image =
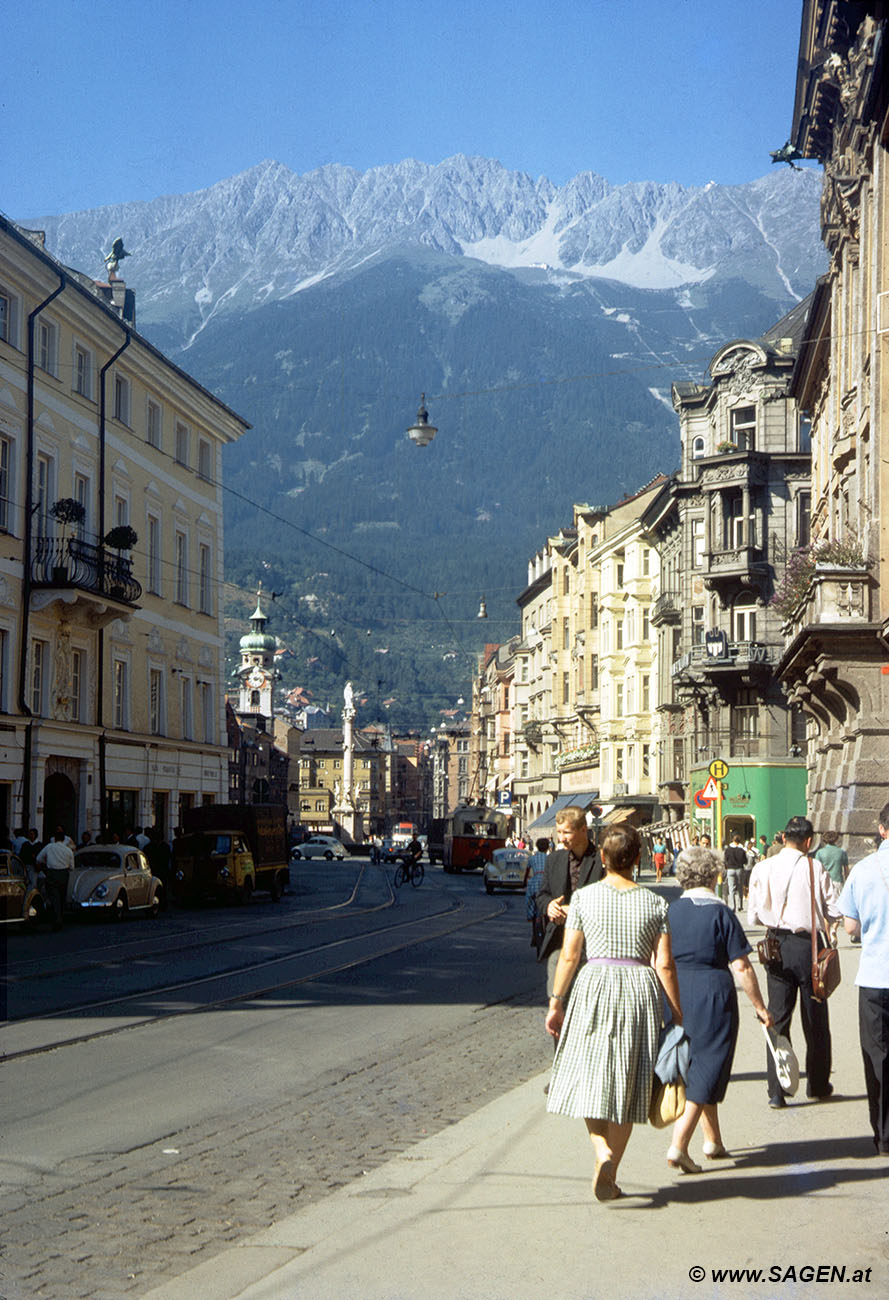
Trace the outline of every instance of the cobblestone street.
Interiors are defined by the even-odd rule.
[[[540,1009],[500,1004],[480,1011],[456,1031],[406,1042],[393,1056],[355,1061],[348,1074],[332,1072],[309,1088],[231,1126],[212,1121],[120,1155],[69,1161],[26,1191],[3,1195],[6,1300],[117,1300],[122,1295],[138,1296],[151,1287],[358,1177],[419,1140],[468,1115],[486,1102],[545,1068],[548,1056]]]

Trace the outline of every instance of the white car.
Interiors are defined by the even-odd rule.
[[[144,853],[138,849],[124,844],[97,844],[82,848],[75,853],[75,866],[70,875],[67,899],[69,907],[76,912],[97,912],[120,921],[130,912],[143,910],[156,918],[163,904],[163,883],[152,874]]]
[[[314,835],[293,848],[291,857],[296,860],[303,858],[309,859],[321,857],[330,860],[336,859],[343,860],[346,855],[346,851],[342,843],[332,836],[324,835]]]
[[[531,854],[527,851],[509,848],[501,848],[493,851],[491,861],[484,863],[483,875],[486,892],[491,895],[496,888],[524,889],[527,879]]]

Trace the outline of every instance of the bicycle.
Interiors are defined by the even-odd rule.
[[[412,886],[416,888],[423,882],[425,872],[422,863],[418,860],[402,861],[396,869],[394,875],[394,886],[399,888],[409,880]]]

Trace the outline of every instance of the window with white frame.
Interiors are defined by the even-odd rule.
[[[158,667],[149,667],[149,732],[154,735],[163,735],[165,730],[164,723],[164,676],[163,669]]]
[[[741,493],[734,493],[724,498],[725,540],[725,549],[736,549],[744,546],[744,533],[743,500]]]
[[[650,711],[651,698],[650,687],[650,674],[642,674],[641,679],[641,710],[646,713]]]
[[[36,482],[36,501],[37,533],[39,537],[50,537],[53,532],[53,522],[49,510],[55,499],[55,461],[49,454],[41,452],[37,455],[35,464]]]
[[[198,442],[198,457],[197,472],[199,477],[208,482],[212,480],[212,448],[210,442],[202,438]]]
[[[692,645],[703,645],[705,640],[705,607],[701,606],[692,607]]]
[[[615,707],[614,711],[616,717],[624,717],[624,684],[621,682],[615,682]]]
[[[181,605],[188,606],[188,593],[189,595],[187,540],[185,533],[177,531],[175,535],[176,602]]]
[[[698,436],[693,439],[692,448],[692,458],[699,458],[705,454],[705,441],[703,437]]]
[[[0,285],[0,340],[4,341],[13,346],[17,346],[18,338],[18,300],[9,290]]]
[[[641,774],[643,778],[647,778],[651,776],[651,747],[649,743],[643,743],[641,747]]]
[[[650,639],[650,612],[648,606],[642,608],[642,615],[641,640],[643,644],[647,644]]]
[[[161,555],[162,541],[161,522],[159,518],[153,515],[149,515],[147,521],[148,540],[147,553],[147,589],[154,594],[161,595]]]
[[[129,730],[129,665],[125,659],[114,657],[112,667],[113,709],[113,727],[118,730]]]
[[[72,722],[80,722],[85,721],[83,707],[84,667],[85,655],[82,649],[73,649],[71,656],[70,705],[70,718]]]
[[[732,608],[732,640],[739,642],[756,642],[756,602],[754,596],[747,594],[739,597],[735,602]]]
[[[800,452],[807,453],[811,452],[812,440],[812,424],[811,419],[807,414],[800,412],[798,420],[798,433],[797,448]]]
[[[811,540],[811,491],[799,492],[796,500],[797,518],[797,536],[796,545],[800,548],[807,547]]]
[[[181,465],[188,466],[189,462],[189,431],[186,425],[178,421],[176,427],[175,450],[175,460]]]
[[[211,549],[201,541],[200,550],[200,563],[199,567],[200,589],[200,614],[213,614],[213,570],[211,560]]]
[[[615,750],[615,782],[624,782],[624,750],[623,746],[617,746]]]
[[[38,325],[36,343],[36,361],[39,368],[50,375],[56,376],[58,367],[58,330],[54,323],[41,319]]]
[[[130,425],[130,400],[131,390],[129,380],[122,375],[116,373],[114,383],[113,415],[115,419],[126,425]]]
[[[646,546],[642,546],[642,576],[650,576],[650,548]]]
[[[75,345],[74,356],[74,392],[90,400],[92,396],[92,359],[90,351],[81,345]]]
[[[626,777],[627,781],[631,786],[635,784],[636,776],[635,768],[636,764],[636,747],[633,743],[626,747]]]
[[[216,723],[213,696],[213,688],[211,683],[205,681],[200,683],[200,697],[203,740],[206,744],[216,744]]]
[[[13,476],[14,454],[14,445],[11,439],[5,436],[0,436],[0,531],[10,531],[12,526],[12,504],[11,497]]]
[[[635,674],[630,674],[627,679],[626,684],[626,703],[627,713],[631,715],[635,713]]]
[[[146,427],[147,443],[158,450],[162,447],[162,408],[160,404],[151,398],[147,398],[147,414]]]
[[[692,533],[693,567],[698,568],[703,567],[704,563],[705,529],[705,519],[701,517],[692,520]]]
[[[36,716],[41,716],[45,714],[48,659],[48,643],[40,639],[33,639],[31,643],[31,657],[30,700],[31,712]]]
[[[118,493],[114,495],[113,504],[113,515],[116,526],[121,527],[129,525],[129,504],[127,498]]]
[[[9,632],[6,628],[0,628],[0,712],[8,712],[8,701],[9,659],[8,661],[10,641]]]
[[[193,682],[190,676],[180,675],[180,712],[181,734],[184,739],[194,739],[193,711]]]
[[[85,538],[89,530],[91,514],[91,486],[89,476],[76,471],[73,478],[74,498],[83,509],[83,519],[75,525],[76,532],[79,537]]]
[[[753,450],[755,443],[756,409],[753,405],[734,409],[730,412],[730,441],[740,450],[748,451]]]
[[[619,650],[623,649],[624,643],[624,619],[620,617],[615,619],[615,648]]]

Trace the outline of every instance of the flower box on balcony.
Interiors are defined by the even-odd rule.
[[[816,563],[813,575],[803,597],[789,615],[781,629],[786,638],[792,639],[806,627],[812,625],[869,621],[871,612],[870,592],[872,581],[866,564],[844,566],[825,561]]]

